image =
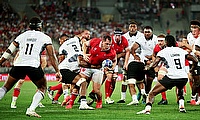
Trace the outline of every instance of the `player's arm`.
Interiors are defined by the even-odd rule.
[[[47,56],[43,55],[41,57],[41,66],[43,70],[47,65],[46,57]]]
[[[198,57],[199,59],[200,57],[200,47],[197,45],[195,45],[195,49],[191,51]]]
[[[113,60],[112,59],[113,63],[112,68],[114,71],[114,69],[117,64],[117,54]]]
[[[18,43],[14,41],[15,42],[12,42],[5,52],[3,54],[0,59],[0,65],[2,65],[6,60],[10,58],[10,56],[14,53],[16,49],[19,45]]]
[[[149,68],[154,68],[158,65],[162,58],[158,56],[157,56],[154,61],[150,64]]]
[[[88,63],[89,59],[89,54],[87,54],[87,51],[90,44],[89,45],[90,41],[91,40],[84,42],[82,46],[83,56],[83,57]]]
[[[134,57],[136,53],[134,52],[139,48],[139,44],[136,42],[132,45],[131,49],[131,53]]]
[[[152,60],[153,62],[156,58],[156,54],[157,53],[153,52],[152,56]]]
[[[188,54],[186,55],[186,59],[187,59],[191,61],[193,61],[192,68],[191,66],[190,72],[193,73],[194,73],[194,71],[198,63],[198,59],[192,55]]]
[[[130,49],[128,48],[126,48],[126,52],[124,64],[123,69],[126,69],[127,71],[128,62],[130,55]]]
[[[59,63],[60,63],[65,59],[65,55],[61,54],[63,55],[59,55],[58,58]]]
[[[122,53],[117,54],[117,59],[124,58],[126,53],[124,52],[120,52]]]
[[[58,68],[58,61],[55,54],[54,47],[53,48],[52,44],[50,44],[46,46],[46,50],[49,57],[49,59],[56,72],[56,76],[60,78],[60,81],[62,79],[62,75],[60,74],[60,70]]]
[[[193,51],[192,50],[192,45],[191,47],[188,43],[184,42],[178,42],[178,46],[181,47],[185,47],[190,50],[189,52]]]
[[[83,55],[79,55],[77,60],[78,62],[79,67],[81,67],[88,68],[92,66],[87,62],[84,60]]]

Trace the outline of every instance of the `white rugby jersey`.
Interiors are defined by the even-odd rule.
[[[156,46],[157,42],[157,36],[153,34],[153,38],[150,40],[146,40],[145,36],[144,35],[135,41],[136,42],[138,43],[141,49],[141,56],[145,57],[146,56],[148,55],[149,56],[153,54],[154,47]]]
[[[132,35],[134,36],[130,36],[129,32],[130,34],[130,31],[129,31],[124,34],[123,35],[128,41],[128,45],[129,47],[127,48],[131,49],[132,45],[134,44],[136,40],[143,36],[144,34],[139,31],[138,30],[136,36]],[[134,58],[131,53],[129,59],[128,63],[132,62],[133,60],[134,62]],[[140,53],[141,52],[139,47],[136,51],[136,53]]]
[[[136,40],[142,36],[144,36],[142,35],[144,34],[139,31],[138,30],[136,36],[133,35],[132,38],[129,34],[130,31],[129,31],[124,34],[123,35],[128,41],[128,45],[130,46],[134,43],[135,43]]]
[[[14,62],[14,66],[29,66],[34,67],[36,68],[40,66],[40,56],[42,52],[46,47],[46,45],[51,44],[52,44],[52,41],[50,37],[43,33],[39,31],[31,30],[29,30],[19,35],[14,41],[18,43],[19,43],[19,55],[15,61]]]
[[[191,32],[189,34],[188,32],[187,38],[189,45],[193,46],[195,43],[196,37],[195,39]]]
[[[65,55],[65,59],[59,64],[59,69],[70,69],[72,71],[81,69],[78,67],[77,56],[81,54],[82,54],[82,52],[80,44],[79,39],[78,37],[73,37],[75,38],[71,38],[63,43],[60,47],[59,50],[59,54],[61,55]]]
[[[200,37],[196,38],[194,45],[196,45],[200,47]]]
[[[185,66],[185,55],[189,53],[181,48],[177,47],[167,47],[165,48],[159,52],[158,52],[157,56],[165,58],[166,62],[167,60],[167,66],[168,64],[169,68],[167,68],[168,73],[166,75],[170,78],[174,79],[183,78],[188,78],[188,77]]]

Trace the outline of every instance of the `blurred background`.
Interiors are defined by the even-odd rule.
[[[43,31],[51,37],[53,41],[54,46],[56,50],[56,55],[58,52],[59,44],[58,39],[61,34],[66,33],[71,37],[75,35],[80,33],[83,29],[87,29],[91,31],[91,37],[98,37],[106,33],[113,34],[114,29],[119,28],[126,32],[128,28],[128,22],[132,20],[138,21],[139,29],[142,33],[142,28],[147,25],[152,26],[154,30],[153,32],[157,35],[161,33],[167,34],[167,32],[177,37],[180,36],[186,36],[190,31],[189,27],[190,23],[190,20],[196,19],[200,20],[200,0],[0,0],[0,54],[1,56],[11,42],[21,33],[28,29],[28,23],[29,19],[33,16],[39,16],[43,21]],[[10,60],[4,63],[3,67],[0,67],[0,73],[8,73],[9,69],[13,64],[13,56]],[[50,73],[54,72],[50,63],[49,62],[45,70],[46,73]]]

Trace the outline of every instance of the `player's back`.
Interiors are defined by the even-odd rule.
[[[65,55],[66,55],[65,59],[59,64],[59,69],[66,69],[75,70],[79,69],[77,61],[77,56],[81,54],[82,54],[82,52],[79,40],[77,37],[73,37],[75,38],[71,38],[63,43],[59,49],[59,54],[64,54],[61,52],[65,51]]]
[[[168,47],[164,49],[159,52],[158,52],[157,56],[159,56],[165,58],[167,66],[168,66],[167,71],[168,71],[167,76],[171,78],[187,78],[188,76],[187,77],[187,72],[185,70],[185,55],[188,54],[187,51],[184,50],[178,47]]]
[[[52,44],[51,38],[43,33],[39,31],[30,30],[28,31],[27,31],[18,36],[15,40],[19,45],[19,55],[15,61],[14,64],[14,66],[24,66],[39,67],[40,63],[40,56],[42,52],[46,47],[46,45],[51,44]]]

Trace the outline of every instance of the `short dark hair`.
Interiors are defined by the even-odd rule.
[[[200,21],[198,20],[193,20],[189,23],[192,25],[198,25],[200,28]]]
[[[169,47],[173,47],[171,46],[176,47],[176,41],[174,37],[175,36],[169,35],[168,34],[165,38],[166,46]]]
[[[65,36],[69,38],[69,36],[67,34],[63,33],[60,37],[60,38]]]
[[[129,25],[131,24],[135,24],[138,25],[136,21],[131,21],[130,20]]]
[[[150,26],[145,26],[144,29],[151,29],[153,32],[153,28]]]
[[[110,35],[105,35],[104,37],[103,35],[102,41],[106,41],[108,39],[111,43],[112,40]]]
[[[31,18],[29,22],[29,28],[32,30],[40,30],[37,28],[42,28],[42,22],[40,18],[36,16],[35,16]]]

